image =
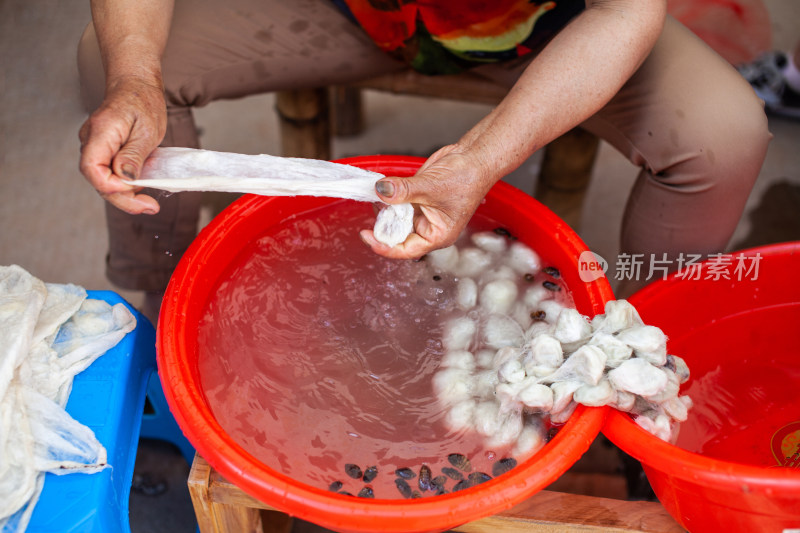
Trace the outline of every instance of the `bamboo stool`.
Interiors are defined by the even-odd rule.
[[[684,533],[684,529],[657,502],[627,501],[542,490],[518,505],[496,515],[462,525],[451,530],[464,533],[570,533],[575,531],[598,532],[615,532]],[[250,496],[225,479],[198,454],[195,458],[188,479],[188,485],[201,533],[290,533],[293,518]]]
[[[331,159],[330,141],[332,133],[352,135],[363,130],[360,91],[366,89],[399,94],[448,99],[493,105],[499,103],[506,94],[506,89],[482,77],[468,72],[456,75],[438,76],[424,76],[411,71],[403,71],[344,86],[326,88],[285,91],[277,93],[276,104],[281,130],[282,152],[284,156]],[[546,146],[534,196],[575,229],[579,227],[581,210],[599,145],[599,139],[583,130],[575,128]]]

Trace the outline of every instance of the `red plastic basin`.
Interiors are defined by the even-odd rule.
[[[709,270],[701,269],[700,280],[681,279],[676,275],[648,286],[630,298],[646,323],[660,327],[669,336],[668,351],[686,358],[692,377],[681,389],[695,401],[688,420],[683,423],[675,446],[648,435],[625,414],[612,410],[602,432],[620,448],[642,462],[646,475],[660,501],[675,519],[690,532],[772,532],[797,531],[800,526],[800,306],[800,243],[788,243],[735,252],[727,272],[731,280],[707,278]],[[734,272],[741,252],[745,268],[757,263],[759,272]],[[797,467],[788,468],[796,458]]]
[[[200,454],[226,478],[254,497],[280,510],[331,529],[342,531],[440,531],[505,510],[550,484],[568,469],[588,448],[602,426],[609,409],[580,407],[555,437],[537,454],[507,474],[475,487],[452,494],[413,500],[366,499],[343,496],[300,483],[258,461],[225,433],[211,411],[201,388],[197,362],[197,327],[218,279],[247,244],[287,217],[340,200],[308,197],[262,197],[250,195],[238,200],[216,218],[203,230],[182,259],[170,282],[161,311],[157,337],[158,366],[166,397],[179,425]],[[502,182],[491,190],[479,211],[501,223],[560,270],[580,312],[592,316],[603,311],[605,302],[614,297],[605,276],[589,284],[579,280],[578,257],[587,248],[566,224],[528,195]],[[424,160],[410,157],[374,156],[353,158],[337,161],[391,175],[412,176]]]

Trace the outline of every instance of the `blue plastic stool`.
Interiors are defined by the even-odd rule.
[[[112,291],[89,291],[89,298],[103,300],[111,304],[124,303],[137,318],[137,328],[74,379],[73,387],[66,409],[75,419],[91,428],[108,453],[109,468],[94,474],[72,474],[61,476],[46,473],[44,487],[27,529],[28,533],[105,533],[130,532],[128,503],[139,436],[169,441],[177,446],[190,465],[194,456],[194,449],[181,432],[168,409],[156,371],[155,330],[148,320]],[[156,413],[142,416],[146,395]]]
[[[183,434],[169,409],[158,374],[153,372],[150,378],[147,390],[147,399],[154,412],[152,413],[144,412],[141,425],[140,438],[149,438],[168,441],[177,447],[187,462],[191,466],[195,453],[194,447]]]

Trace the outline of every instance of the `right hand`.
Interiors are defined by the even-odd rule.
[[[122,79],[109,87],[102,105],[88,118],[81,128],[79,134],[81,145],[80,170],[101,196],[113,205],[129,214],[156,214],[160,206],[154,198],[137,192],[142,189],[125,183],[121,179],[132,180],[138,178],[145,160],[160,143],[165,135],[167,122],[166,105],[162,87],[159,83],[132,77]]]
[[[388,196],[377,187],[376,191],[384,202],[389,204],[410,203],[415,204],[414,232],[402,243],[391,248],[377,241],[372,230],[362,230],[360,234],[363,241],[376,253],[385,257],[399,259],[409,259],[418,258],[433,250],[453,244],[466,226],[491,186],[501,177],[490,171],[489,167],[472,152],[457,145],[448,145],[435,152],[421,167],[413,177],[389,177],[379,180],[377,184],[390,183],[392,193]]]

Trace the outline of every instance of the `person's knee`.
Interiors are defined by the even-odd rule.
[[[746,197],[762,166],[771,137],[763,104],[748,87],[737,87],[738,96],[729,92],[722,102],[708,102],[694,113],[682,130],[673,133],[673,144],[680,144],[675,156],[665,168],[655,169],[654,177],[666,185],[690,192],[706,190],[716,187],[722,187],[730,192],[739,191]]]
[[[85,109],[90,112],[98,108],[102,102],[105,92],[105,76],[99,47],[93,24],[89,23],[82,35],[78,44],[77,60],[80,83],[80,91],[82,103]]]
[[[740,95],[733,105],[729,105],[725,110],[719,109],[716,114],[716,126],[713,136],[713,148],[716,152],[715,163],[720,159],[719,163],[731,171],[738,171],[757,175],[763,163],[772,134],[769,132],[767,116],[764,110],[764,103],[755,94],[750,86],[742,81],[737,88]]]

